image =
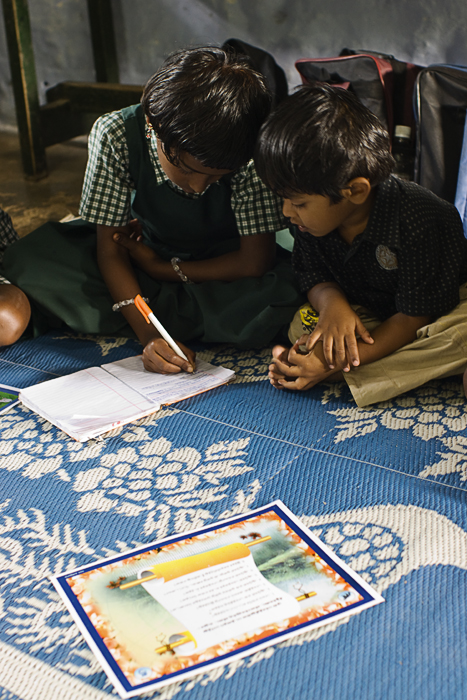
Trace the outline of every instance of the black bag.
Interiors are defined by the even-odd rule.
[[[467,67],[448,65],[431,65],[420,72],[417,78],[414,95],[414,108],[417,125],[417,134],[415,168],[415,181],[451,203],[455,201],[460,158],[464,134],[467,104]]]
[[[288,85],[284,70],[278,65],[272,55],[262,49],[253,46],[238,39],[233,38],[228,40],[221,46],[225,50],[233,50],[238,53],[248,57],[251,67],[264,76],[266,84],[273,96],[272,103],[273,108],[288,95]]]

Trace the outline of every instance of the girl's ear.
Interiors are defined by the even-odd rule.
[[[348,183],[347,187],[341,190],[342,196],[350,202],[356,205],[364,204],[368,198],[372,190],[371,184],[367,178],[362,177],[358,177],[353,179]]]

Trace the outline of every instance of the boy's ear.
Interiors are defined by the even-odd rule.
[[[358,205],[364,204],[372,190],[371,184],[367,178],[362,177],[358,177],[353,179],[348,183],[347,187],[342,189],[341,192],[342,196],[353,204]]]

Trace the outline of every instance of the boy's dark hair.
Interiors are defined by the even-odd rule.
[[[215,47],[205,47],[185,50],[172,54],[146,84],[141,101],[145,112],[163,146],[164,154],[172,164],[178,166],[181,152],[185,152],[200,161],[204,166],[216,169],[236,170],[252,158],[259,129],[270,111],[271,95],[265,84],[263,76],[251,68],[246,57]]]
[[[366,177],[373,187],[385,180],[393,170],[394,161],[390,151],[389,135],[376,116],[372,113],[349,91],[323,84],[302,87],[280,104],[262,127],[256,148],[255,161],[257,171],[264,183],[280,196],[287,197],[294,194],[318,194],[328,196],[334,204],[342,199],[341,192],[354,177]]]

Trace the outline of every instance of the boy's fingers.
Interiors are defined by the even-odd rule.
[[[334,369],[335,365],[335,361],[334,354],[337,348],[334,345],[332,336],[326,338],[323,342],[323,350],[324,358],[327,364],[330,369]]]
[[[287,381],[289,380],[284,380],[280,381],[280,388],[281,388],[293,391],[303,391],[307,390],[313,386],[314,382],[302,377],[293,380]]]
[[[359,318],[356,325],[356,330],[361,339],[365,342],[369,344],[373,344],[374,343],[374,339],[372,337],[370,333],[361,321]]]
[[[299,376],[301,370],[298,366],[289,364],[288,362],[285,362],[276,358],[274,362],[279,373],[281,373],[286,377],[295,377]],[[290,349],[289,356],[293,353],[293,349]]]
[[[346,339],[347,349],[347,356],[349,361],[351,365],[357,367],[360,363],[360,359],[357,340],[354,334]],[[345,372],[350,370],[349,364],[347,361],[347,368],[343,368]]]
[[[307,350],[310,351],[314,348],[317,342],[322,339],[321,331],[316,329],[310,334],[305,334],[298,340],[299,344],[306,344]],[[306,338],[306,343],[305,341]]]
[[[279,379],[285,377],[282,373],[278,371],[277,366],[275,363],[273,363],[269,365],[268,370],[268,376],[271,378]]]

